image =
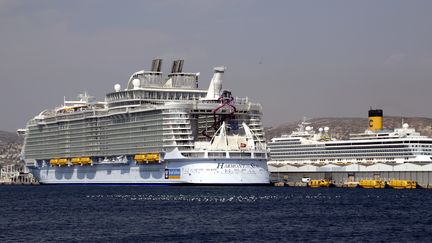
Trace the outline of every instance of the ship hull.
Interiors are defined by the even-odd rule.
[[[177,184],[218,185],[264,185],[269,184],[269,175],[267,167],[267,161],[263,159],[243,159],[239,160],[233,159],[181,159],[177,160],[170,160],[155,164],[138,164],[133,161],[129,161],[125,163],[114,163],[96,164],[92,166],[52,166],[46,165],[38,167],[30,167],[33,174],[41,184],[121,184],[125,185],[134,184],[162,184],[173,185]]]

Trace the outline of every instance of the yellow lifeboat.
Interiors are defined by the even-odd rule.
[[[81,157],[80,160],[81,165],[91,165],[92,163],[92,161],[90,157]]]
[[[160,156],[159,158],[159,153],[151,153],[147,154],[147,160],[150,162],[159,162]]]
[[[331,183],[329,180],[325,179],[320,179],[322,180],[311,180],[308,182],[308,186],[312,188],[327,187],[328,187],[332,184]]]
[[[359,182],[359,186],[363,188],[372,188],[376,189],[385,188],[385,182],[381,180],[360,180]]]
[[[60,158],[62,159],[58,159],[58,165],[60,166],[64,166],[68,165],[68,159],[64,158]]]
[[[158,163],[160,159],[159,153],[149,153],[145,154],[137,154],[134,156],[134,160],[138,163]]]
[[[418,184],[414,181],[410,180],[390,180],[388,183],[389,187],[396,189],[415,189],[417,185]]]
[[[58,166],[59,165],[58,160],[59,159],[51,159],[50,161],[50,165],[53,166]]]
[[[71,161],[72,164],[75,165],[79,165],[81,163],[80,158],[72,158]]]
[[[134,156],[134,160],[138,163],[145,163],[147,161],[147,157],[146,154],[138,154]]]

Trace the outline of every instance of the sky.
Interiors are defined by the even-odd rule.
[[[167,74],[174,59],[185,59],[184,72],[201,72],[200,88],[207,89],[214,66],[227,66],[223,87],[232,91],[234,96],[246,96],[255,102],[262,104],[264,125],[271,126],[308,117],[366,117],[369,107],[384,109],[384,115],[432,117],[432,1],[365,0],[361,1],[304,1],[203,0],[189,1],[174,0],[136,1],[79,1],[22,1],[0,0],[0,130],[12,131],[25,127],[26,122],[43,110],[61,105],[65,96],[71,101],[85,90],[100,101],[118,83],[124,88],[131,73],[142,69],[149,70],[152,58],[164,59],[162,70]]]

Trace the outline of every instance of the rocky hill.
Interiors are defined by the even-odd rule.
[[[0,131],[0,167],[1,167],[8,164],[15,164],[19,163],[22,144],[22,138],[18,137],[15,133],[9,132]]]
[[[2,145],[10,143],[22,143],[22,138],[21,138],[15,133],[10,132],[0,131],[0,145]]]
[[[329,127],[331,136],[337,139],[347,139],[350,133],[359,133],[364,132],[368,124],[368,118],[315,118],[307,120],[309,121],[316,131],[319,127]],[[432,118],[416,117],[404,118],[387,116],[389,117],[384,117],[384,128],[392,129],[394,128],[401,127],[402,122],[407,123],[423,135],[432,137]],[[300,120],[297,121],[289,122],[273,127],[265,128],[266,138],[268,139],[285,134],[289,134],[298,127],[301,122]]]

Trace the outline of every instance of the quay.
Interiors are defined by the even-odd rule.
[[[290,175],[279,176],[275,177],[275,175],[271,175],[271,185],[278,187],[309,187],[313,188],[324,187],[352,188],[357,188],[380,189],[386,188],[401,189],[432,189],[432,184],[430,183],[424,184],[424,183],[409,179],[390,178],[378,179],[379,178],[375,173],[375,179],[354,179],[354,177],[349,177],[350,181],[344,180],[322,179],[325,177],[319,177],[315,174],[312,174],[312,178],[303,176],[302,178],[289,176]],[[323,174],[322,176],[327,176],[327,178],[331,178],[328,173],[327,175]]]

